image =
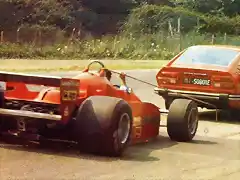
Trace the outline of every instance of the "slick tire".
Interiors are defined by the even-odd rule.
[[[132,128],[132,122],[133,120],[131,107],[129,106],[127,102],[121,99],[112,97],[104,96],[92,96],[87,99],[83,102],[79,108],[77,113],[76,120],[74,128],[74,136],[77,142],[79,143],[80,149],[86,152],[100,155],[111,156],[121,156],[127,147],[130,139]],[[122,133],[121,135],[120,130]]]
[[[186,99],[175,99],[170,106],[169,111],[169,113],[167,119],[167,131],[169,136],[171,140],[182,142],[186,142],[191,141],[194,137],[197,131],[198,127],[198,109],[197,105],[194,101]]]
[[[0,117],[0,142],[2,139],[2,127],[1,127],[3,122]]]
[[[239,121],[240,119],[240,110],[236,109],[231,109],[227,112],[229,112],[229,120],[232,121]]]
[[[4,108],[4,98],[5,100],[4,95],[4,91],[2,86],[0,84],[0,108]],[[0,138],[2,135],[1,133],[2,129],[3,121],[3,117],[0,117]]]

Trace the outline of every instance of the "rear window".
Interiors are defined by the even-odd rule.
[[[173,64],[205,64],[212,65],[227,66],[234,60],[236,56],[240,54],[239,52],[234,50],[221,48],[215,47],[194,46],[193,46],[187,49]]]

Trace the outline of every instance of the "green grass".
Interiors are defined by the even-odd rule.
[[[24,72],[45,71],[81,71],[87,66],[90,61],[88,60],[39,60],[33,59],[35,60],[27,59],[23,60],[21,59],[3,59],[5,60],[1,60],[0,72],[1,71]],[[168,61],[164,60],[157,60],[153,61],[145,60],[101,60],[106,66],[108,68],[118,70],[142,69],[158,69],[162,67]],[[93,68],[98,68],[95,66],[93,66]]]
[[[143,35],[136,37],[129,35],[121,35],[109,37],[104,37],[101,39],[89,39],[81,41],[76,41],[70,44],[69,43],[63,44],[57,44],[49,46],[38,47],[30,44],[0,44],[0,57],[7,58],[25,58],[30,59],[34,58],[43,59],[124,59],[139,60],[152,59],[156,60],[163,59],[169,59],[171,58],[182,49],[183,49],[192,45],[201,44],[212,44],[212,36],[209,34],[201,34],[192,32],[182,36],[180,40],[179,35],[169,36],[160,32],[156,34]],[[214,44],[221,44],[240,45],[240,37],[227,36],[225,40],[224,35],[218,35],[214,40]]]
[[[67,71],[72,70],[79,70],[84,68],[91,59],[95,59],[104,60],[111,69],[152,69],[159,68],[183,49],[193,45],[204,44],[212,44],[212,36],[208,34],[201,34],[192,32],[180,37],[177,34],[172,37],[159,32],[158,34],[143,35],[139,37],[135,37],[131,35],[121,35],[109,37],[105,37],[101,39],[89,39],[82,41],[77,41],[70,44],[59,44],[48,46],[39,47],[28,44],[0,44],[0,57],[2,57],[0,68],[0,70],[17,71],[46,70],[44,71],[59,70],[63,70]],[[240,45],[240,37],[229,36],[225,37],[222,35],[218,35],[214,40],[214,44],[219,44]],[[19,60],[21,59],[29,59],[27,60]]]

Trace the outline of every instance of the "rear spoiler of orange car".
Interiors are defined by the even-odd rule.
[[[5,82],[11,82],[29,84],[37,85],[41,85],[53,87],[60,87],[60,103],[61,101],[60,108],[60,115],[54,115],[42,113],[31,112],[29,111],[15,110],[0,108],[0,115],[8,116],[23,117],[28,117],[41,119],[45,119],[57,121],[60,121],[64,123],[67,122],[75,109],[76,103],[79,93],[80,81],[77,79],[68,78],[64,78],[56,76],[51,76],[35,75],[18,73],[14,73],[4,72],[0,71],[0,81]]]

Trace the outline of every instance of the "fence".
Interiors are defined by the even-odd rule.
[[[30,44],[38,46],[51,45],[59,43],[65,43],[73,40],[80,39],[86,36],[89,36],[89,33],[81,29],[77,29],[75,28],[71,29],[69,34],[68,35],[65,31],[58,29],[52,29],[48,30],[44,29],[45,30],[30,28],[19,28],[17,29],[5,31],[0,31],[0,43],[19,43]]]
[[[177,49],[180,51],[186,48],[187,47],[194,45],[215,45],[213,44],[222,45],[227,45],[240,46],[240,37],[231,35],[227,35],[226,33],[222,35],[223,34],[201,34],[196,32],[192,32],[184,35],[178,34],[169,35],[162,38],[166,40],[165,41],[164,44],[166,49]]]
[[[97,42],[91,42],[90,44],[81,46],[84,49],[88,48],[93,49],[99,49],[99,51],[112,51],[118,53],[127,51],[128,54],[131,51],[142,54],[147,53],[157,54],[153,51],[161,51],[165,49],[170,52],[176,53],[192,45],[205,44],[222,44],[235,45],[240,46],[240,37],[226,34],[201,34],[195,31],[185,34],[181,34],[180,28],[181,26],[181,22],[179,18],[177,27],[174,28],[169,21],[169,30],[164,32],[160,32],[156,34],[149,34],[141,35],[141,37],[136,39],[132,38],[129,38],[129,35],[122,35],[107,37],[103,37],[100,41],[104,43]],[[53,45],[58,44],[67,45],[72,42],[82,43],[81,39],[87,36],[88,38],[91,34],[81,29],[82,28],[77,29],[73,28],[67,36],[64,31],[57,29],[44,30],[24,28],[20,28],[10,31],[1,31],[0,36],[0,43],[21,43],[30,44],[36,46],[40,46]],[[78,50],[80,46],[72,46],[71,49],[75,49]]]

